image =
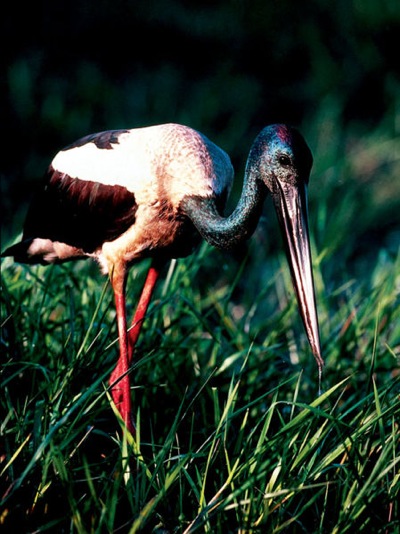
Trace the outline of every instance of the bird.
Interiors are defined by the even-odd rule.
[[[156,283],[166,261],[190,255],[202,239],[223,250],[233,249],[252,235],[259,221],[266,196],[271,195],[282,233],[292,280],[306,334],[318,367],[320,377],[324,362],[321,352],[309,237],[307,191],[313,156],[302,134],[295,128],[286,124],[271,124],[262,129],[251,146],[244,172],[242,191],[236,207],[226,216],[224,211],[234,178],[234,172],[229,155],[203,134],[188,126],[170,123],[139,128],[110,130],[88,135],[65,147],[55,155],[28,209],[21,240],[4,251],[1,256],[13,256],[15,262],[44,265],[91,257],[98,262],[103,273],[109,276],[114,295],[119,343],[119,357],[109,380],[111,397],[121,417],[122,427],[134,434],[135,428],[132,412],[130,370],[134,351]],[[150,267],[129,329],[126,316],[126,284],[130,266],[145,258],[151,258]]]

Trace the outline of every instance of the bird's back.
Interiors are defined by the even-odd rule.
[[[233,170],[228,155],[203,135],[189,127],[173,124],[166,124],[139,129],[106,131],[87,136],[66,147],[55,156],[48,170],[44,183],[31,204],[24,227],[22,243],[8,249],[2,255],[15,255],[18,261],[41,262],[45,263],[96,254],[106,242],[113,241],[137,224],[138,218],[142,219],[137,227],[146,227],[146,217],[157,220],[157,209],[164,216],[167,209],[170,220],[179,217],[179,205],[183,197],[189,195],[213,198],[223,204],[229,193],[233,178]],[[36,239],[36,246],[31,245]]]

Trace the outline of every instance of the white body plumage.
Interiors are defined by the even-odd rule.
[[[188,226],[192,227],[188,219],[179,215],[180,201],[186,196],[211,198],[223,205],[227,199],[233,180],[233,169],[228,155],[205,136],[188,127],[176,124],[166,124],[136,129],[103,132],[85,137],[57,153],[51,163],[43,193],[31,208],[32,214],[25,225],[24,238],[33,240],[27,249],[27,255],[34,261],[49,263],[85,256],[95,257],[100,263],[104,272],[109,272],[117,261],[129,263],[163,248],[172,257],[180,256],[179,246],[185,256],[191,249],[190,243],[180,243],[189,239]],[[52,223],[46,222],[46,211],[51,215]],[[59,209],[55,209],[54,203],[58,204]]]

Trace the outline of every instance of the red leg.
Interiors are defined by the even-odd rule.
[[[128,372],[132,359],[135,346],[138,339],[145,315],[156,283],[162,266],[160,262],[154,261],[148,272],[136,310],[132,322],[132,326],[128,335],[127,331],[126,314],[125,291],[125,281],[122,285],[121,291],[121,283],[113,284],[114,288],[117,316],[120,347],[120,355],[117,364],[110,377],[111,393],[113,400],[117,407],[127,427],[133,434],[135,430],[132,416],[130,386],[130,381]]]
[[[117,269],[115,269],[112,278],[112,283],[114,291],[120,351],[119,358],[117,364],[110,377],[111,396],[126,425],[130,432],[134,432],[134,427],[131,420],[131,407],[130,384],[128,371],[129,369],[129,345],[127,331],[126,310],[125,281],[126,277],[125,272],[121,273],[117,273]]]
[[[155,286],[164,263],[159,261],[153,260],[147,275],[137,307],[131,323],[131,328],[128,335],[130,351],[129,358],[129,364],[132,360],[133,354],[135,346],[139,337],[140,331],[148,308]]]

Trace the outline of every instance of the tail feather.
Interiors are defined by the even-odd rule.
[[[61,242],[57,242],[44,238],[29,238],[17,243],[8,248],[1,253],[1,257],[10,256],[14,257],[14,261],[21,263],[46,265],[54,263],[57,263],[84,258],[88,255],[83,250]]]
[[[23,263],[30,263],[33,261],[28,252],[28,250],[33,240],[34,239],[26,239],[11,246],[7,248],[1,253],[1,257],[6,257],[10,256],[14,257],[15,261]]]
[[[51,240],[38,238],[28,238],[30,239],[25,239],[9,247],[1,253],[1,257],[12,256],[16,262],[20,263],[35,264],[47,264],[56,262],[58,260],[57,255],[54,250],[54,244]]]

